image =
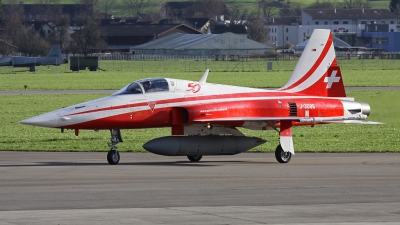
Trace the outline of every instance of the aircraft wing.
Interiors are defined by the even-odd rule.
[[[349,116],[327,117],[229,117],[221,118],[199,119],[194,119],[195,122],[222,122],[245,121],[271,121],[288,120],[300,122],[311,123],[343,123],[366,124],[383,124],[378,122],[364,121],[367,117],[366,115],[356,115],[354,116]]]

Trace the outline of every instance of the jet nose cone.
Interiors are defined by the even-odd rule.
[[[21,124],[33,125],[34,126],[48,127],[53,128],[58,126],[58,117],[53,113],[46,113],[48,114],[44,114],[34,117],[30,118],[20,121]]]

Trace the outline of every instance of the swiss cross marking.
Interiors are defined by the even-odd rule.
[[[336,75],[338,71],[336,70],[332,71],[332,72],[330,77],[325,77],[324,82],[327,82],[327,84],[326,88],[329,89],[332,87],[332,84],[340,81],[340,77],[336,77]]]

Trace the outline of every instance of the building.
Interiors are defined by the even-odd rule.
[[[246,38],[247,36],[247,30],[245,25],[240,25],[231,24],[233,25],[217,24],[213,24],[208,28],[207,33],[208,34],[221,34],[229,32],[232,33],[242,36]]]
[[[303,42],[305,40],[305,36],[303,39],[299,40],[299,28],[301,25],[301,18],[297,16],[288,16],[284,17],[272,18],[266,22],[265,20],[265,24],[269,30],[269,36],[270,40],[269,40],[268,44],[276,48],[280,47],[281,48],[293,48],[299,43]]]
[[[190,27],[182,24],[124,24],[110,25],[101,25],[100,28],[102,33],[105,37],[106,42],[109,48],[109,51],[116,52],[128,52],[130,48],[139,45],[176,33],[189,34],[201,34],[201,32]]]
[[[368,24],[370,25],[366,25],[365,30],[360,38],[363,42],[363,46],[369,47],[371,48],[380,49],[384,50],[388,52],[400,52],[400,42],[399,44],[400,36],[400,32],[392,32],[389,27],[388,24]]]
[[[314,29],[330,29],[334,35],[352,46],[363,46],[366,40],[362,37],[364,32],[366,32],[366,25],[370,24],[377,25],[387,25],[388,29],[388,32],[400,32],[399,22],[397,16],[388,10],[384,9],[303,9],[301,12],[301,17],[291,16],[276,18],[272,18],[264,23],[270,30],[270,40],[268,44],[278,47],[292,47],[308,39],[312,33]]]
[[[385,24],[389,25],[389,31],[394,32],[400,31],[398,28],[398,17],[387,9],[304,9],[302,12],[302,21],[303,29],[301,29],[305,36],[310,36],[313,29],[329,29],[334,33],[337,38],[339,38],[353,46],[358,45],[362,45],[357,38],[362,36],[362,32],[364,32],[367,24]]]
[[[136,53],[134,54],[145,55],[164,55],[187,56],[221,56],[221,57],[234,55],[237,56],[248,56],[254,54],[264,54],[266,50],[270,50],[274,48],[233,33],[215,34],[184,34],[176,33],[150,42],[142,45],[137,46],[130,49]]]

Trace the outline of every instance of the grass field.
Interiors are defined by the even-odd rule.
[[[0,129],[0,150],[66,151],[108,151],[106,144],[109,140],[109,131],[101,131],[97,132],[82,130],[79,136],[75,136],[73,130],[68,130],[62,133],[57,129],[43,128],[18,124],[20,120],[69,105],[104,96],[97,94],[78,95],[72,94],[64,95],[8,95],[2,96],[0,102],[3,109],[0,118],[2,125]],[[399,141],[400,119],[398,112],[400,105],[393,104],[394,99],[400,99],[400,92],[372,91],[351,91],[348,96],[353,96],[362,101],[366,101],[372,106],[372,113],[369,120],[385,122],[385,125],[343,125],[335,124],[311,127],[294,127],[294,135],[295,147],[297,151],[326,152],[385,152],[400,151]],[[141,146],[150,139],[171,134],[169,129],[145,129],[141,130],[122,130],[124,142],[119,144],[119,150],[124,151],[143,151]],[[252,151],[273,151],[279,141],[278,133],[271,131],[252,131],[241,129],[247,135],[261,137],[270,141],[265,144],[256,148]]]
[[[0,90],[24,90],[25,84],[28,90],[78,90],[83,89],[98,90],[105,89],[116,90],[135,80],[147,77],[167,77],[181,79],[198,80],[206,68],[212,68],[207,82],[254,87],[280,87],[287,81],[297,61],[293,60],[274,61],[274,71],[238,72],[227,72],[219,68],[237,64],[237,62],[193,61],[180,62],[164,60],[140,62],[121,60],[119,61],[100,61],[100,67],[106,71],[89,72],[91,71],[70,72],[69,65],[53,66],[37,66],[37,72],[31,73],[25,68],[0,68]],[[72,130],[61,134],[59,130],[22,125],[17,121],[66,106],[105,96],[100,94],[84,94],[80,95],[70,94],[63,95],[3,95],[0,99],[2,107],[0,134],[0,150],[66,151],[108,151],[109,131],[81,131],[79,137],[75,137]],[[372,91],[357,91],[348,93],[359,101],[366,101],[372,106],[372,114],[369,120],[385,122],[387,124],[378,126],[358,125],[330,125],[311,127],[294,127],[295,146],[297,151],[327,151],[331,152],[344,151],[400,151],[399,138],[400,120],[399,116],[400,106],[395,100],[400,99],[400,92]],[[339,60],[342,70],[343,78],[346,86],[400,86],[400,69],[390,69],[382,70],[382,65],[387,65],[388,61],[378,60],[353,60]],[[126,130],[122,131],[125,142],[119,144],[119,150],[124,151],[143,151],[141,145],[152,138],[169,135],[169,129],[148,129],[144,130]],[[258,132],[243,130],[246,135],[261,137],[270,141],[252,151],[273,151],[279,140],[277,133],[272,131]],[[251,60],[252,65],[261,65],[262,61]],[[391,63],[399,67],[398,60]]]
[[[258,10],[256,4],[255,5],[256,0],[227,0],[226,3],[228,8],[233,5],[240,5],[242,9],[247,9],[249,12]],[[120,16],[126,16],[126,10],[122,4],[122,0],[116,0],[115,7],[111,13]],[[151,13],[155,12],[159,12],[160,1],[153,0],[149,0],[148,8],[147,6],[143,12],[147,12]],[[371,8],[389,9],[389,1],[385,0],[379,0],[375,1],[373,0],[369,2],[371,3]],[[289,2],[291,2],[293,6],[299,6],[302,8],[306,7],[311,4],[317,0],[293,0]],[[77,3],[77,0],[60,0],[60,4],[73,4]],[[26,4],[31,4],[40,2],[37,0],[24,0],[23,2]],[[177,1],[189,1],[187,0],[174,0]],[[101,12],[101,6],[98,6],[98,7]]]
[[[56,129],[52,129],[21,125],[17,121],[66,106],[85,101],[105,96],[101,94],[66,94],[62,95],[1,95],[0,102],[2,108],[0,134],[0,150],[64,151],[108,151],[109,131],[81,131],[80,136],[75,137],[73,131],[67,131],[63,133]],[[399,139],[400,119],[398,99],[400,99],[400,92],[392,91],[352,91],[347,95],[355,97],[357,101],[366,101],[372,106],[372,113],[369,120],[383,122],[387,124],[377,126],[367,125],[328,125],[311,127],[298,127],[294,128],[295,147],[297,151],[326,152],[354,152],[358,151],[385,152],[400,151]],[[58,90],[81,89],[119,89],[127,83],[140,78],[160,76],[197,80],[201,77],[202,72],[175,73],[147,73],[124,71],[108,71],[69,73],[59,67],[57,72],[39,70],[35,74],[26,71],[8,74],[0,73],[0,90],[22,90],[24,85],[28,85],[28,90]],[[275,71],[270,73],[260,72],[225,72],[211,73],[208,81],[218,83],[257,87],[278,87],[285,83],[290,75],[290,71]],[[366,86],[399,86],[399,70],[379,70],[367,71],[343,70],[345,85],[350,86],[357,86],[362,83]],[[169,129],[146,129],[142,130],[122,130],[125,142],[119,144],[119,150],[124,151],[143,151],[141,145],[152,138],[169,135]],[[247,135],[261,137],[270,141],[263,145],[258,147],[252,151],[273,151],[279,141],[277,133],[273,131],[256,132],[247,130],[242,131]]]
[[[60,66],[40,66],[36,67],[36,73],[32,73],[26,68],[0,67],[0,79],[2,82],[0,86],[0,90],[24,90],[26,84],[28,90],[99,90],[103,89],[112,90],[117,90],[129,83],[135,80],[147,77],[165,77],[192,80],[198,80],[206,69],[210,69],[210,74],[207,82],[254,87],[281,87],[289,78],[298,60],[288,60],[272,61],[273,65],[273,71],[266,71],[266,65],[267,61],[265,60],[250,60],[245,62],[229,61],[205,61],[187,60],[189,61],[167,60],[138,61],[130,60],[103,60],[99,62],[99,66],[106,71],[99,70],[95,72],[85,71],[75,72],[69,71],[69,65],[65,64]],[[353,59],[349,60],[339,59],[339,65],[341,66],[343,78],[346,86],[400,86],[400,60],[381,60],[375,59],[363,60]],[[225,68],[241,68],[234,72]],[[258,70],[252,70],[258,66]]]

